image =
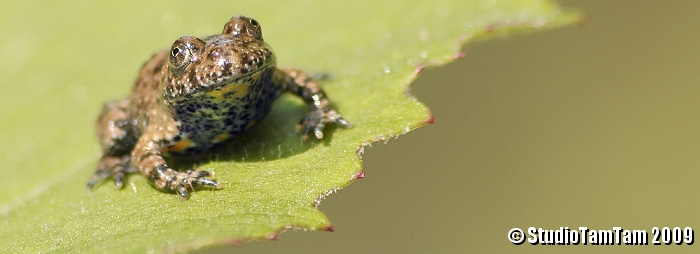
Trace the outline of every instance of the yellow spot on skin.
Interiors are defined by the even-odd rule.
[[[191,140],[185,138],[185,139],[182,140],[178,142],[171,146],[163,148],[161,153],[165,153],[173,151],[176,152],[181,152],[188,148],[192,146],[192,144],[193,144]]]
[[[248,83],[234,83],[232,84],[228,84],[221,88],[207,93],[208,95],[212,97],[217,101],[222,101],[225,95],[233,93],[235,95],[230,98],[230,100],[239,98],[248,93],[249,85]]]
[[[214,142],[216,143],[224,141],[230,138],[231,137],[230,135],[226,133],[223,133],[218,135],[214,138]]]

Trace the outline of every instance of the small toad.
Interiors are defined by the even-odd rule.
[[[226,23],[222,33],[201,39],[189,36],[184,36],[176,40],[170,49],[156,54],[143,66],[127,99],[106,103],[96,122],[98,138],[102,145],[103,154],[96,171],[88,184],[90,188],[107,177],[113,177],[117,188],[121,188],[125,174],[138,171],[160,190],[177,192],[182,199],[187,199],[190,191],[199,186],[221,187],[220,183],[210,178],[210,172],[195,169],[179,172],[169,167],[162,156],[167,153],[174,155],[189,154],[206,151],[245,132],[267,115],[274,100],[284,92],[290,92],[302,98],[309,106],[310,110],[297,126],[302,132],[305,141],[311,133],[318,139],[323,138],[323,129],[329,122],[344,127],[351,127],[351,123],[347,121],[335,110],[318,82],[302,70],[277,68],[275,55],[269,45],[264,42],[260,25],[256,20],[242,16],[236,16]]]

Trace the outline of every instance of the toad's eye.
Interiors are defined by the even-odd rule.
[[[260,24],[254,19],[243,16],[234,16],[225,26],[223,32],[224,35],[230,35],[234,37],[252,37],[258,40],[262,40],[262,34]]]
[[[248,30],[248,33],[252,36],[260,40],[262,40],[262,33],[260,25],[255,19],[250,19],[250,26]]]
[[[254,27],[258,29],[259,29],[260,26],[258,22],[254,19],[250,19],[250,24],[251,22],[252,27]]]
[[[184,45],[180,45],[171,49],[170,58],[170,68],[179,70],[185,68],[189,62],[191,55],[189,51]]]
[[[203,48],[204,42],[197,38],[193,37],[184,36],[174,42],[171,48],[169,57],[170,61],[169,69],[174,72],[179,72],[185,69],[189,64],[191,62],[195,61],[197,53]]]

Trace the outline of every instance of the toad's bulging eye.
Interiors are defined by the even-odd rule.
[[[235,37],[252,37],[259,40],[262,40],[262,34],[260,24],[254,19],[243,16],[235,16],[224,26],[223,34],[228,35]]]
[[[250,26],[248,30],[249,35],[256,38],[257,39],[262,40],[262,34],[260,24],[254,19],[250,19]]]
[[[176,57],[181,53],[181,49],[179,48],[173,48],[171,51],[171,57]]]
[[[186,36],[181,38],[174,42],[172,47],[170,51],[170,63],[169,67],[171,71],[176,72],[182,71],[188,66],[190,62],[194,61],[196,56],[197,51],[203,47],[204,42],[197,38],[193,37],[188,37]]]
[[[250,22],[253,27],[258,27],[259,29],[259,24],[256,20],[252,19],[250,19]]]
[[[185,68],[190,61],[191,55],[190,50],[186,48],[186,45],[174,45],[170,52],[170,66],[171,70],[181,70]]]

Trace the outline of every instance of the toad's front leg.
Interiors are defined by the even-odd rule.
[[[294,69],[277,69],[273,77],[273,82],[278,85],[282,86],[281,90],[291,92],[302,98],[308,104],[310,108],[308,113],[300,122],[297,126],[303,133],[303,139],[307,140],[312,131],[316,138],[323,139],[323,129],[327,123],[335,123],[340,126],[348,128],[352,127],[351,123],[343,118],[338,112],[333,109],[332,102],[329,100],[318,81],[302,70]]]
[[[198,186],[210,186],[216,188],[221,188],[220,183],[207,177],[212,175],[207,171],[200,171],[195,169],[182,172],[176,171],[168,167],[162,156],[163,142],[156,141],[153,137],[159,135],[150,133],[147,131],[140,138],[132,152],[132,166],[137,169],[157,188],[164,191],[177,191],[182,199],[187,199],[189,194],[188,189],[193,190]]]

